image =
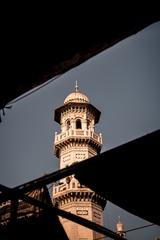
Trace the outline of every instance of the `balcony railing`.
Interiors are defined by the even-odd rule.
[[[98,134],[90,130],[83,130],[79,129],[71,130],[71,129],[63,133],[57,134],[56,132],[55,135],[55,144],[57,144],[57,143],[67,139],[71,137],[82,137],[91,138],[96,141],[102,144],[102,135],[100,134]]]
[[[61,195],[61,194],[63,191],[67,192],[65,191],[69,191],[73,190],[71,191],[76,191],[80,189],[82,191],[80,192],[87,191],[93,191],[91,190],[87,187],[83,185],[79,185],[81,184],[77,181],[73,181],[69,183],[70,184],[64,183],[60,184],[62,185],[54,186],[53,188],[53,192],[54,196]]]

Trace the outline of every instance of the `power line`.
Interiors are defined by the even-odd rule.
[[[0,122],[2,122],[2,115],[5,116],[5,111],[6,109],[10,109],[12,108],[12,104],[13,104],[23,99],[37,91],[49,84],[51,83],[59,77],[62,75],[58,75],[56,76],[43,84],[42,84],[39,86],[30,91],[25,94],[25,93],[21,96],[17,98],[16,99],[9,102],[3,107],[0,109]]]
[[[127,232],[125,233],[129,232],[141,229],[153,226],[156,224],[149,224],[147,225],[146,225],[132,229],[130,229],[124,232]]]
[[[133,231],[134,231],[145,228],[150,227],[156,225],[154,224],[150,224],[146,225],[139,227],[131,229],[130,229],[124,232],[127,233]],[[96,238],[96,240],[100,240],[105,238],[103,237],[99,237],[101,238]]]
[[[37,87],[23,95],[14,100],[13,100],[6,104],[8,105],[9,104],[13,104],[17,102],[30,95],[39,90],[47,85],[48,85],[61,76],[62,75],[58,75],[56,76],[43,84],[42,84],[38,87]]]

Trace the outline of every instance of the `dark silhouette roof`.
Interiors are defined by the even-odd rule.
[[[160,209],[159,205],[160,201],[159,188],[159,161],[160,153],[159,155],[160,143],[160,130],[151,133],[127,143],[96,156],[85,161],[77,168],[77,172],[75,176],[80,182],[103,196],[108,200],[120,207],[133,214],[158,225],[160,225]]]
[[[16,239],[20,239],[25,238],[25,239],[33,237],[41,239],[41,238],[48,239],[64,239],[68,240],[68,239],[60,222],[57,215],[49,214],[37,206],[34,206],[21,200],[18,201],[17,211],[15,219],[12,219],[12,212],[15,211],[16,206],[11,206],[11,202],[9,199],[7,202],[0,206],[0,237],[3,239],[9,239],[13,238]],[[52,205],[49,193],[47,187],[43,187],[32,191],[26,194],[35,199],[47,204]]]
[[[75,5],[65,7],[63,3],[62,6],[51,6],[43,3],[43,7],[38,4],[38,9],[30,6],[24,8],[18,5],[18,7],[14,4],[12,11],[6,13],[6,21],[1,29],[1,70],[1,78],[0,109],[3,109],[8,102],[51,78],[63,73],[72,68],[80,64],[88,59],[131,35],[136,33],[144,28],[160,19],[160,15],[155,4],[149,3],[149,10],[146,3],[142,12],[138,3],[134,3],[132,7],[125,4],[125,8],[116,6],[111,7],[102,5],[101,3],[93,4],[89,8],[84,4]]]

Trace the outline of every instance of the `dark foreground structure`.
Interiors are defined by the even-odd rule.
[[[160,146],[160,130],[151,133],[127,143],[103,153],[98,156],[84,162],[83,168],[79,169],[76,175],[77,179],[83,184],[86,185],[103,196],[116,205],[135,215],[158,225],[160,225],[160,205],[159,184],[159,162],[160,156],[159,152]]]
[[[13,8],[7,6],[6,19],[2,22],[1,35],[1,73],[0,96],[0,109],[3,109],[12,100],[24,93],[56,76],[60,75],[84,62],[99,53],[109,48],[120,41],[134,34],[160,19],[159,7],[150,0],[141,7],[139,3],[133,2],[132,6],[120,3],[120,7],[117,3],[112,6],[106,6],[106,2],[93,4],[87,7],[86,3],[73,4],[65,6],[64,2],[60,7],[55,2],[54,6],[50,6],[46,3],[36,5],[36,9],[32,6],[28,6],[23,7],[14,3]]]
[[[21,200],[18,201],[18,204],[9,200],[1,205],[0,212],[0,239],[23,239],[37,238],[42,239],[40,238],[49,239],[62,239],[66,240],[68,239],[58,218],[58,216],[53,214],[51,215],[39,207],[32,205]],[[45,186],[41,188],[26,194],[29,196],[46,204],[52,205],[52,204],[48,190]]]
[[[30,192],[34,193],[36,189],[42,188],[46,185],[73,174],[83,184],[92,189],[108,200],[131,213],[160,226],[160,210],[159,205],[160,201],[160,197],[158,193],[159,185],[159,162],[160,136],[160,130],[156,131],[134,140],[118,147],[105,152],[99,155],[55,172],[12,189],[0,185],[1,194],[0,195],[0,203],[4,203],[10,199],[12,200],[13,208],[11,211],[10,222],[7,222],[9,210],[7,205],[1,207],[1,223],[0,232],[1,236],[10,236],[12,232],[16,238],[21,231],[17,231],[16,229],[27,229],[26,234],[32,234],[31,231],[37,236],[37,229],[40,229],[38,234],[47,236],[46,231],[53,236],[56,236],[52,239],[66,239],[62,228],[59,224],[57,216],[58,215],[83,225],[101,233],[114,239],[124,239],[113,232],[92,222],[59,209],[52,205],[47,193],[45,189],[46,198],[38,198],[38,200],[32,195],[25,195],[25,193]],[[30,213],[30,207],[22,202],[20,202],[18,212],[16,209],[17,204],[16,203],[17,199],[21,199],[33,205],[33,214],[28,214],[28,210]],[[114,181],[110,181],[111,177],[115,177]],[[118,187],[119,184],[125,188]],[[38,210],[38,207],[44,211]],[[22,223],[20,219],[22,214]],[[60,238],[60,234],[62,234],[62,238]],[[24,208],[26,213],[24,215]],[[40,217],[36,219],[37,215]]]
[[[79,6],[79,12],[71,10],[64,15],[60,22],[61,12],[61,8],[44,6],[42,11],[33,10],[25,13],[18,5],[17,12],[12,9],[12,12],[1,30],[1,46],[2,70],[1,75],[5,73],[1,79],[0,98],[0,115],[4,114],[9,102],[15,98],[41,84],[47,82],[50,78],[55,77],[67,71],[129,36],[136,33],[151,24],[160,20],[159,8],[155,4],[150,2],[148,11],[146,2],[141,11],[138,4],[132,5],[133,12],[130,7],[125,6],[125,11],[118,9],[119,14],[116,13],[114,5],[113,10],[97,4],[95,11],[89,11],[83,5]],[[60,211],[54,207],[48,197],[42,199],[37,196],[43,196],[37,193],[35,199],[33,196],[34,191],[42,191],[46,185],[72,174],[83,184],[98,192],[110,201],[130,212],[155,224],[160,225],[160,210],[159,205],[160,201],[159,190],[159,164],[160,132],[159,130],[92,158],[64,169],[45,176],[12,189],[0,185],[0,204],[3,204],[0,210],[0,239],[22,239],[24,236],[29,238],[34,237],[44,237],[45,240],[51,233],[52,239],[66,239],[66,236],[59,222],[57,215],[62,216],[102,233],[115,239],[122,239],[110,231],[101,228],[80,218],[75,217],[71,214]],[[10,209],[11,206],[9,200],[11,200],[13,209]],[[30,192],[31,196],[25,194]],[[17,203],[17,199],[22,199]],[[110,11],[111,15],[106,11]],[[96,15],[100,13],[100,17]],[[119,182],[122,187],[119,187]]]

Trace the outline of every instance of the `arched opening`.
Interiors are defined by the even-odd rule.
[[[90,127],[90,122],[91,121],[87,120],[87,129],[91,128]]]
[[[82,127],[81,121],[82,120],[78,119],[76,121],[76,129],[81,129]]]
[[[70,120],[67,120],[66,125],[66,129],[69,130],[71,126],[71,124]]]

